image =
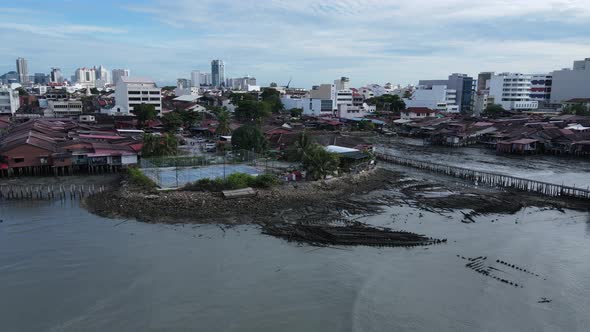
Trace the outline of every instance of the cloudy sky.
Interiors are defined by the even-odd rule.
[[[226,62],[226,77],[254,75],[263,86],[272,81],[285,85],[291,76],[294,86],[309,87],[313,84],[330,82],[341,76],[349,76],[355,87],[369,83],[416,83],[420,79],[441,79],[453,72],[476,74],[481,71],[545,72],[571,66],[573,60],[590,57],[590,0],[339,0],[260,0],[256,1],[222,0],[166,0],[126,1],[20,0],[0,3],[0,73],[15,69],[15,59],[21,55],[29,60],[29,72],[48,72],[51,66],[60,67],[68,77],[78,67],[103,64],[108,68],[130,68],[133,75],[151,77],[162,83],[172,83],[179,77],[190,77],[190,70],[210,71],[210,59],[219,58]]]

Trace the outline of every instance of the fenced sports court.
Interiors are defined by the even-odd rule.
[[[178,188],[195,181],[206,178],[212,179],[219,178],[224,178],[235,173],[244,173],[257,176],[256,175],[268,173],[279,173],[282,171],[277,161],[250,151],[233,151],[215,155],[211,154],[207,154],[195,156],[174,156],[147,158],[143,158],[140,162],[140,167],[142,172],[151,179],[161,188]]]

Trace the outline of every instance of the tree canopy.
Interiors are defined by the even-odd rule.
[[[177,130],[184,125],[184,122],[182,117],[179,112],[173,111],[175,112],[166,113],[162,118],[163,124],[164,122],[164,127],[167,132],[173,132]]]
[[[22,87],[18,87],[16,90],[18,91],[20,97],[21,96],[29,96],[29,93]]]
[[[134,105],[134,109],[131,113],[135,114],[138,120],[141,124],[145,123],[146,121],[153,120],[155,119],[158,113],[154,106],[155,105],[141,103],[142,104],[135,106]]]
[[[143,134],[143,146],[141,151],[143,157],[169,156],[178,154],[178,142],[174,136],[170,134],[166,134],[162,136],[158,136],[150,134]]]
[[[569,105],[563,108],[562,114],[569,114],[581,116],[590,116],[590,108],[585,106],[581,104],[576,104],[572,105]]]
[[[337,154],[326,151],[324,147],[318,144],[310,144],[305,150],[303,157],[303,165],[308,174],[306,175],[315,180],[324,179],[329,175],[334,173],[338,168],[341,160]]]
[[[253,151],[257,153],[261,153],[266,150],[268,144],[264,136],[260,130],[256,127],[252,125],[244,125],[234,131],[231,140],[233,148],[239,150],[244,150]]]
[[[386,94],[378,97],[374,97],[367,100],[368,104],[376,106],[376,111],[380,112],[384,111],[398,113],[401,111],[406,109],[406,105],[404,101],[397,95],[390,95]]]
[[[218,125],[216,129],[216,134],[221,135],[229,135],[231,134],[230,121],[230,116],[229,112],[225,111],[221,111],[217,116]]]
[[[245,100],[240,102],[239,102],[235,111],[235,116],[239,121],[246,122],[250,122],[261,123],[263,120],[271,115],[270,107],[267,103],[263,102]]]
[[[273,114],[274,113],[278,113],[284,109],[284,107],[280,99],[280,92],[277,90],[273,88],[266,88],[262,91],[261,95],[262,101],[268,103]]]
[[[502,105],[498,104],[492,104],[487,106],[483,113],[486,116],[492,117],[496,117],[502,115],[505,111],[505,110]]]
[[[294,108],[289,111],[292,118],[297,118],[301,117],[303,113],[303,109],[299,108]]]

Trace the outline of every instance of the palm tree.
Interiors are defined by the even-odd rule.
[[[296,155],[298,160],[303,160],[304,157],[306,153],[306,150],[310,148],[311,145],[312,147],[312,141],[309,135],[304,131],[302,132],[301,132],[297,139],[295,143]]]
[[[311,144],[305,151],[303,158],[303,164],[310,177],[315,180],[324,179],[329,175],[333,173],[337,170],[340,163],[339,155],[326,151],[323,147],[318,144]]]
[[[229,122],[229,112],[228,112],[224,110],[217,115],[218,125],[216,129],[216,134],[221,135],[231,135],[231,130]]]

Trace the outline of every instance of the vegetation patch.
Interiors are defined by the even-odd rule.
[[[225,190],[243,189],[249,187],[266,189],[278,185],[280,182],[276,175],[266,174],[255,176],[243,173],[233,173],[225,179],[221,178],[211,179],[202,179],[184,186],[182,190],[193,191],[210,191],[217,192]]]
[[[135,167],[132,167],[128,169],[128,174],[129,182],[134,185],[143,189],[148,190],[154,190],[157,186],[151,179],[144,174],[142,173],[140,169]]]

